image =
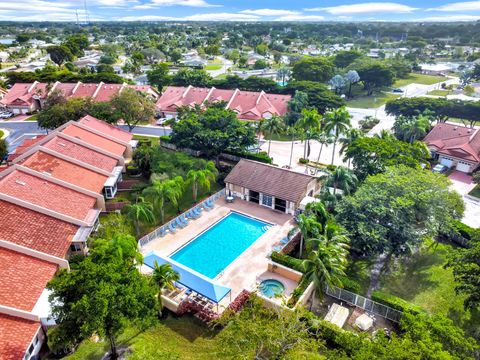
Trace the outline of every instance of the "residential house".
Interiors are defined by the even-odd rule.
[[[427,145],[431,152],[433,157],[437,159],[442,164],[450,168],[454,167],[456,170],[467,173],[473,172],[480,164],[480,130],[462,126],[457,124],[439,123],[431,130],[423,140]]]
[[[300,206],[300,204],[305,197],[312,197],[320,191],[320,184],[317,178],[309,175],[250,160],[241,159],[228,175],[225,180],[227,194],[251,202],[282,212],[293,215]]]
[[[173,118],[177,116],[178,108],[184,106],[204,105],[210,103],[222,101],[226,103],[226,108],[232,110],[237,113],[239,119],[250,121],[258,121],[270,118],[275,115],[280,116],[285,115],[288,109],[288,103],[291,99],[291,95],[270,94],[263,92],[254,92],[237,90],[231,90],[211,88],[198,88],[190,86],[186,87],[177,87],[169,86],[156,103],[157,108],[165,118]]]
[[[67,257],[72,253],[85,251],[87,238],[93,230],[105,202],[102,193],[107,197],[106,189],[121,177],[121,172],[128,161],[124,156],[131,156],[132,134],[87,115],[78,122],[70,122],[49,134],[24,141],[10,158],[10,164],[0,175],[0,359],[37,359],[45,338],[46,328],[52,324],[49,316],[51,312],[48,300],[49,292],[44,288],[60,268],[69,269]]]
[[[57,90],[61,91],[66,98],[83,97],[90,97],[95,101],[109,101],[112,97],[126,88],[131,88],[144,93],[156,100],[159,95],[154,89],[147,85],[108,84],[102,82],[98,83],[64,83],[56,82],[52,84],[36,82],[32,83],[17,83],[10,89],[4,98],[0,100],[0,103],[8,108],[15,114],[23,114],[42,109],[44,101],[52,91]]]

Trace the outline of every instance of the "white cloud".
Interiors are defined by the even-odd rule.
[[[172,17],[161,16],[151,15],[146,15],[144,16],[128,16],[122,17],[115,19],[118,21],[172,21],[179,20],[179,19]]]
[[[149,2],[147,5],[158,6],[177,6],[198,7],[218,7],[223,5],[219,5],[211,4],[209,3],[204,0],[152,0],[150,4]]]
[[[374,13],[408,13],[412,12],[417,9],[406,5],[397,3],[389,2],[370,2],[366,3],[361,3],[357,4],[343,5],[328,7],[319,7],[315,8],[305,9],[307,11],[324,11],[330,14],[335,15],[355,14]]]
[[[207,13],[205,14],[197,14],[185,17],[184,20],[189,21],[257,21],[261,19],[255,15],[236,13]]]
[[[417,19],[413,19],[409,21],[422,22],[460,22],[475,21],[480,20],[480,16],[474,15],[448,15],[444,16],[434,16]]]
[[[442,11],[447,12],[468,11],[480,11],[480,1],[470,1],[468,2],[459,2],[446,4],[441,6],[429,9],[427,10]]]
[[[249,9],[241,11],[240,13],[257,15],[264,16],[293,16],[298,15],[301,13],[297,11],[288,10],[276,9],[271,9],[265,8],[263,9]]]
[[[275,21],[323,21],[325,18],[323,16],[311,15],[286,15],[275,19]]]
[[[46,1],[38,0],[31,0],[27,1],[21,0],[13,2],[0,2],[0,10],[12,12],[30,13],[33,12],[43,12],[43,13],[51,11],[52,12],[74,12],[73,8],[72,10],[67,8],[71,5],[67,3],[54,3]]]

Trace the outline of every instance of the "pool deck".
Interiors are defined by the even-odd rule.
[[[237,199],[232,203],[228,203],[222,198],[216,201],[214,209],[210,211],[203,211],[201,218],[194,220],[190,220],[189,225],[183,229],[179,229],[175,234],[169,234],[151,241],[142,248],[142,253],[146,254],[153,250],[164,256],[168,256],[176,250],[207,229],[231,211],[235,211],[258,219],[274,225],[237,258],[221,273],[215,279],[220,283],[232,289],[232,301],[243,289],[256,290],[257,282],[266,278],[265,276],[268,271],[268,256],[274,247],[294,226],[294,221],[292,216],[252,203]],[[286,287],[286,293],[290,294],[296,285],[285,279],[279,279]]]

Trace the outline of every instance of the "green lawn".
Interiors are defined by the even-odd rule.
[[[480,185],[477,185],[476,187],[471,190],[468,194],[469,195],[480,199]]]
[[[441,76],[425,75],[426,74],[411,73],[409,77],[405,79],[399,79],[394,82],[393,87],[402,87],[413,83],[426,85],[430,85],[441,82],[447,80],[447,78]]]
[[[38,119],[38,113],[35,114],[25,119],[24,121],[37,121]]]
[[[479,320],[479,316],[472,316],[469,311],[465,311],[463,307],[464,296],[458,295],[454,291],[455,285],[452,270],[444,268],[447,258],[448,253],[453,249],[451,245],[432,242],[421,251],[400,261],[396,265],[396,270],[388,274],[382,276],[380,280],[381,290],[392,294],[419,306],[433,314],[443,314],[453,319],[458,325],[463,327],[470,335],[472,335]],[[394,263],[390,263],[390,268],[394,267]]]
[[[223,65],[219,64],[208,64],[203,68],[206,70],[219,70],[221,69]]]
[[[268,141],[269,140],[271,139],[273,141],[292,141],[292,136],[287,134],[279,133],[281,134],[274,134],[270,135],[268,134],[264,134],[264,139]],[[299,140],[299,138],[294,138],[294,141]]]
[[[120,339],[120,345],[127,345],[134,351],[127,359],[149,360],[160,359],[170,360],[171,359],[200,360],[221,359],[221,354],[222,346],[215,337],[216,333],[210,330],[198,320],[192,317],[184,316],[180,318],[169,317],[153,328],[144,332],[140,332],[134,328],[127,329]],[[108,344],[101,342],[96,343],[89,340],[82,343],[74,354],[65,358],[71,360],[83,359],[92,360],[101,359],[104,354],[108,351]]]
[[[347,101],[347,106],[354,108],[365,108],[363,109],[372,108],[377,108],[383,105],[388,101],[399,97],[401,95],[384,92],[376,93],[370,96],[362,96],[356,97]]]
[[[450,94],[450,91],[448,90],[433,90],[427,93],[427,95],[441,96],[445,96]]]

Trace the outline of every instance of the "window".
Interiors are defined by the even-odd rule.
[[[113,198],[113,194],[112,187],[105,187],[105,196],[107,199],[111,199]]]
[[[273,198],[270,196],[263,194],[262,199],[262,205],[269,207],[272,207],[273,202]]]
[[[70,246],[70,251],[75,252],[77,252],[82,251],[83,247],[81,243],[72,243]]]

